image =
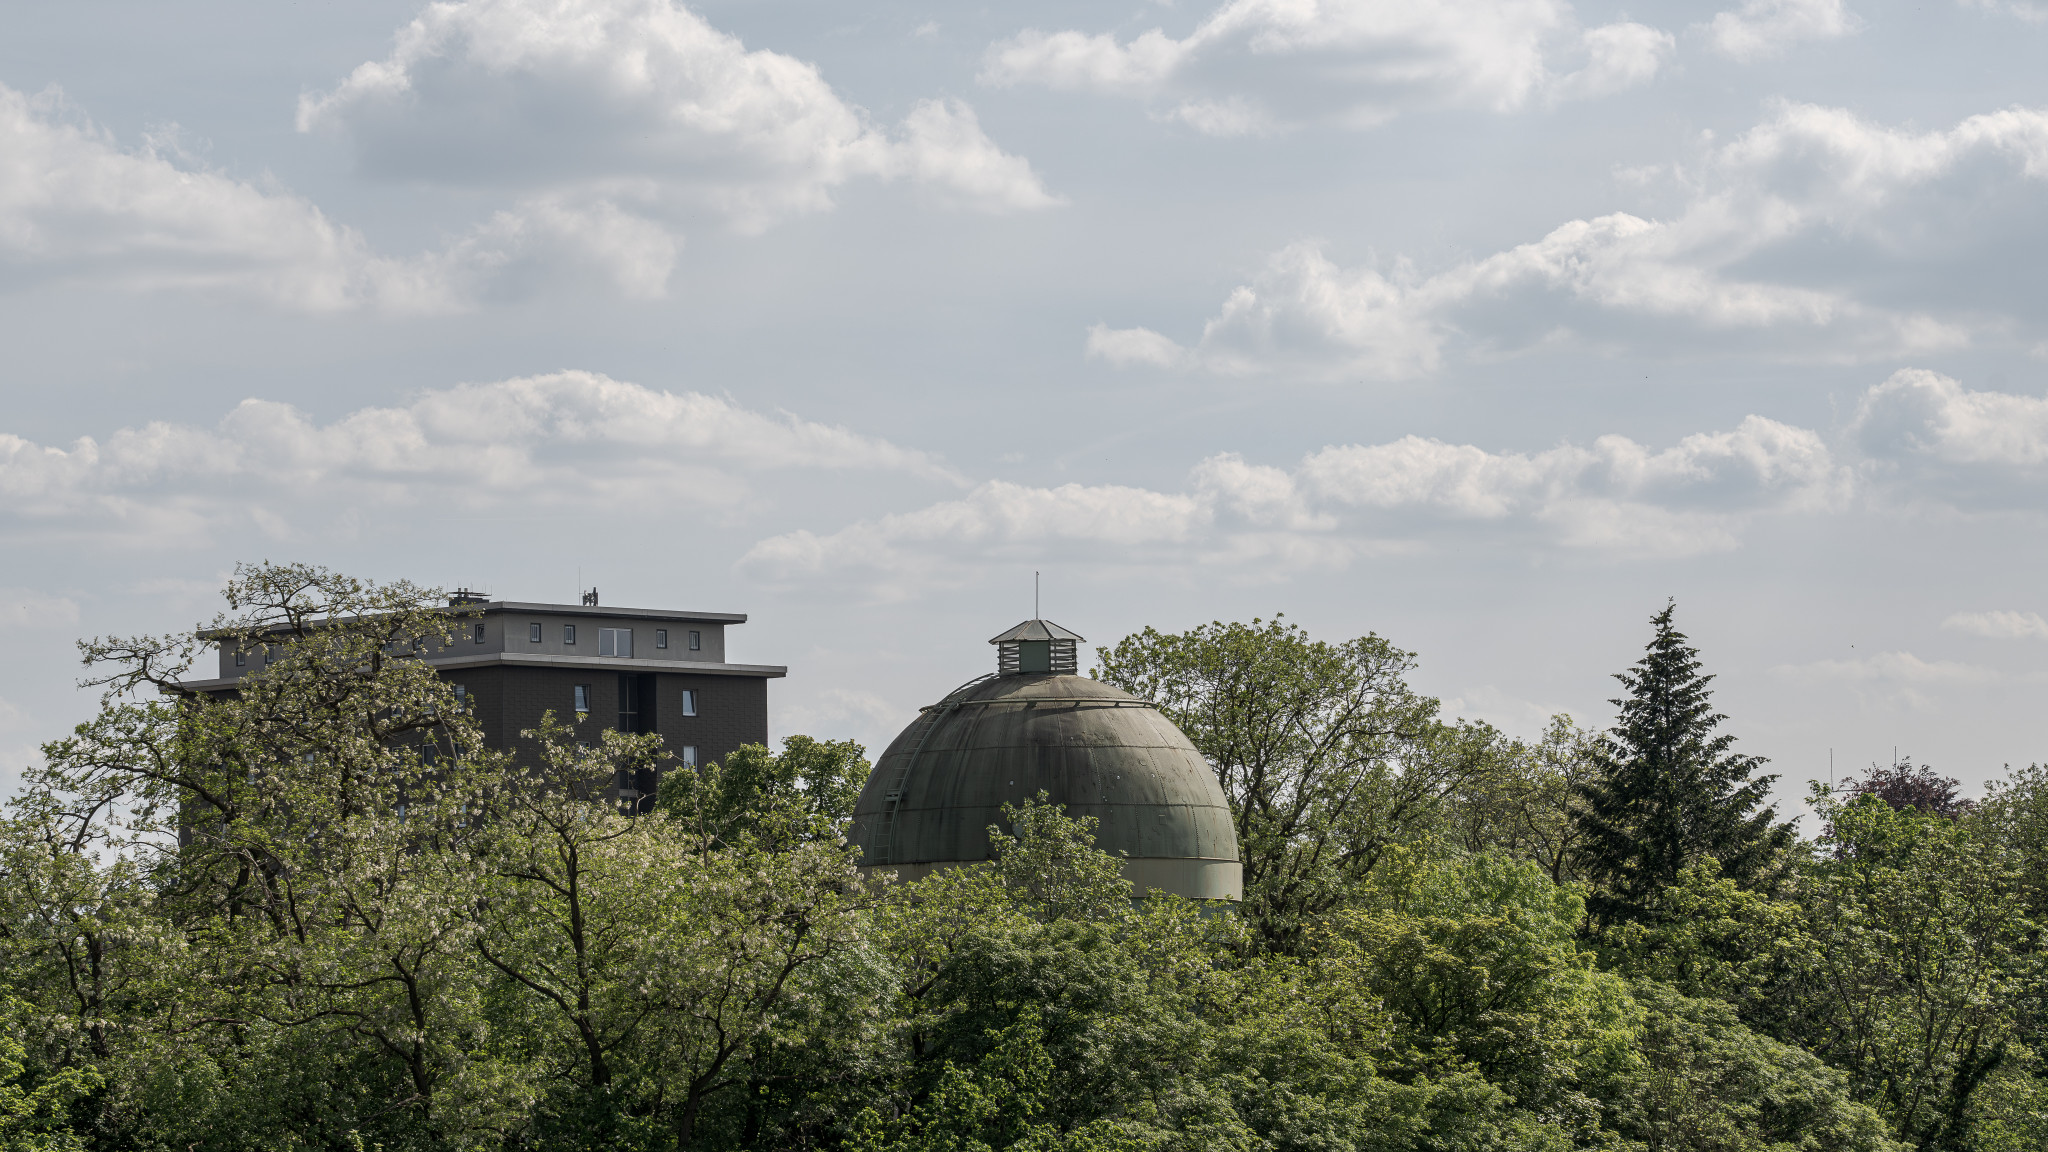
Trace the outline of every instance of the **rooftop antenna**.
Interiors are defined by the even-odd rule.
[[[1040,602],[1040,573],[1034,569],[1034,619],[1041,619]]]

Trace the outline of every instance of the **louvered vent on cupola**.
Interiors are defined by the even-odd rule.
[[[1081,636],[1048,621],[1033,619],[1022,623],[989,641],[999,649],[998,675],[1039,673],[1078,674],[1077,644],[1085,640]]]

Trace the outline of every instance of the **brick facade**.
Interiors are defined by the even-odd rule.
[[[512,750],[523,759],[537,756],[537,744],[518,735],[539,726],[544,713],[552,709],[558,721],[575,721],[578,734],[593,740],[600,731],[619,727],[620,673],[611,669],[558,669],[498,665],[445,670],[443,676],[471,693],[473,713],[491,745]],[[742,745],[768,742],[767,682],[765,678],[661,672],[628,674],[653,678],[655,694],[651,731],[661,735],[665,749],[680,759],[686,746],[695,747],[698,764],[720,760]],[[589,685],[590,711],[579,720],[574,711],[575,686]],[[697,692],[697,716],[684,716],[684,690]]]
[[[519,733],[537,728],[548,711],[574,726],[579,738],[594,741],[603,730],[622,728],[659,734],[674,767],[693,749],[698,766],[721,760],[743,745],[768,742],[767,681],[787,674],[782,666],[727,664],[725,628],[745,622],[743,614],[670,612],[657,610],[466,600],[458,601],[466,617],[453,644],[431,643],[421,655],[445,678],[468,692],[473,713],[491,747],[512,751],[521,762],[538,760],[538,744]],[[219,678],[187,683],[195,691],[230,693],[241,675],[261,666],[262,655],[239,664],[235,650],[222,644]],[[637,707],[630,716],[621,716],[622,678],[630,680]],[[627,785],[650,798],[657,783],[650,772]],[[579,717],[575,709],[575,686],[588,685],[588,711]],[[696,715],[684,715],[685,691],[697,693]]]

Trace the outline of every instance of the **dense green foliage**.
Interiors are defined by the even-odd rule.
[[[212,642],[275,645],[235,699],[193,699],[175,685],[200,643],[188,637],[85,644],[106,700],[99,715],[50,748],[0,825],[0,1149],[846,1149],[850,1152],[1418,1151],[1885,1152],[1904,1148],[1994,1152],[2048,1147],[2040,929],[2048,908],[2048,771],[2023,770],[1969,806],[1923,769],[1904,765],[1815,800],[1822,826],[1804,843],[1773,824],[1755,761],[1732,753],[1695,654],[1664,611],[1609,734],[1558,722],[1534,745],[1440,714],[1403,682],[1413,658],[1376,636],[1332,645],[1279,621],[1136,634],[1103,654],[1099,674],[1161,703],[1215,764],[1243,836],[1248,896],[1233,910],[1130,897],[1117,860],[1095,849],[1091,826],[1039,800],[1006,811],[989,861],[904,884],[864,875],[842,835],[868,767],[857,744],[796,737],[687,772],[667,762],[656,738],[543,724],[536,764],[485,751],[460,699],[411,653],[462,626],[425,591],[270,565],[238,572]],[[612,780],[665,766],[653,812],[629,815],[604,798]]]

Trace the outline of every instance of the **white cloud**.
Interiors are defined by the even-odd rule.
[[[1957,0],[1960,7],[1975,8],[1988,12],[2009,15],[2028,23],[2048,23],[2048,7],[2025,0]]]
[[[1751,415],[1733,432],[1692,435],[1657,453],[1621,436],[1602,436],[1589,448],[1567,445],[1534,454],[1502,454],[1410,436],[1388,444],[1324,449],[1304,460],[1300,476],[1319,504],[1391,510],[1413,509],[1452,519],[1498,521],[1518,516],[1548,527],[1563,545],[1662,555],[1680,555],[1735,547],[1745,520],[1761,511],[1826,511],[1839,506],[1849,497],[1849,479],[1816,433]]]
[[[1538,742],[1555,717],[1569,714],[1570,708],[1560,703],[1539,703],[1508,692],[1493,684],[1484,684],[1465,689],[1460,695],[1444,697],[1441,702],[1442,713],[1450,716],[1487,721],[1512,736]]]
[[[1870,388],[1835,438],[1753,414],[1729,430],[1692,434],[1659,448],[1614,435],[1527,452],[1504,452],[1412,435],[1378,443],[1326,446],[1283,468],[1224,452],[1198,462],[1178,490],[1080,484],[1044,488],[992,480],[960,497],[826,531],[800,530],[762,539],[739,563],[744,574],[772,582],[853,581],[884,597],[913,595],[928,585],[972,582],[986,565],[1053,557],[1167,579],[1199,566],[1233,579],[1270,579],[1313,568],[1342,568],[1364,556],[1423,550],[1478,537],[1510,549],[1578,551],[1640,561],[1737,549],[1760,518],[1888,514],[1931,503],[1957,509],[2008,508],[2038,517],[2048,455],[2048,400],[1972,391],[1933,373],[1909,368]],[[1965,667],[1893,654],[1803,667],[1808,679],[1912,683],[1979,675]],[[2030,613],[1996,612],[1953,615],[1946,627],[1985,635],[2048,636],[2048,625]],[[1103,356],[1121,340],[1143,353],[1149,338],[1104,331]]]
[[[1140,95],[1158,87],[1178,68],[1188,52],[1183,42],[1171,40],[1161,29],[1153,29],[1122,45],[1112,34],[1089,35],[1076,31],[1048,33],[1030,29],[990,47],[984,64],[983,81],[998,85],[1035,83],[1058,90]]]
[[[437,254],[419,261],[421,267],[453,301],[536,293],[542,289],[584,282],[629,299],[657,299],[663,296],[681,244],[680,239],[653,222],[628,214],[603,199],[576,204],[536,197],[497,213]]]
[[[330,222],[315,206],[288,194],[268,192],[217,173],[181,168],[152,146],[128,151],[81,117],[53,89],[33,98],[0,85],[0,252],[11,280],[97,280],[140,289],[234,287],[296,307],[317,310],[350,307],[389,288],[395,269],[370,255],[359,236]]]
[[[355,230],[337,224],[304,198],[187,164],[158,142],[126,149],[51,90],[31,98],[0,84],[0,284],[93,283],[131,290],[214,291],[260,300],[275,307],[316,313],[368,308],[398,312],[443,312],[467,307],[479,297],[513,292],[534,281],[594,280],[631,296],[658,295],[674,261],[674,244],[664,232],[623,216],[602,200],[574,206],[534,200],[502,213],[440,251],[405,260],[376,254]]]
[[[587,289],[641,300],[663,296],[689,219],[705,211],[747,232],[783,216],[829,207],[832,190],[854,178],[905,181],[938,204],[989,213],[1031,210],[1058,204],[1023,158],[1004,152],[985,135],[972,109],[957,100],[921,100],[895,129],[880,128],[834,93],[812,65],[772,52],[753,51],[668,0],[473,0],[433,6],[400,32],[390,57],[361,65],[336,89],[301,99],[299,127],[340,131],[355,142],[365,171],[396,178],[506,189],[510,204],[436,250],[405,258],[383,254],[300,195],[202,167],[179,155],[170,136],[126,148],[52,91],[31,97],[0,85],[0,285],[82,282],[139,291],[214,291],[316,314],[361,309],[408,313],[460,311],[497,297]]]
[[[906,566],[929,561],[937,578],[940,566],[955,568],[1012,553],[1039,555],[1050,549],[1106,547],[1119,553],[1189,544],[1212,512],[1197,497],[1118,486],[1067,485],[1044,489],[990,480],[963,496],[908,513],[893,514],[824,536],[803,529],[760,541],[738,562],[741,569],[781,583],[833,577],[841,573],[896,574]]]
[[[1712,47],[1724,55],[1746,62],[1778,56],[1797,42],[1838,38],[1856,31],[1861,23],[1841,0],[1746,0],[1740,9],[1718,13],[1703,28]]]
[[[1451,106],[1513,111],[1540,97],[1569,99],[1605,95],[1649,80],[1673,50],[1669,34],[1631,23],[1580,31],[1574,26],[1570,6],[1556,0],[1419,0],[1399,5],[1363,0],[1230,0],[1178,40],[1157,27],[1124,41],[1109,33],[1027,30],[989,46],[980,78],[992,86],[1022,84],[1143,99],[1160,115],[1213,135],[1238,135],[1318,119],[1361,128],[1376,125],[1410,107]]]
[[[900,140],[889,154],[888,174],[902,173],[940,202],[967,209],[998,212],[1035,210],[1063,202],[1046,191],[1025,159],[1003,152],[984,134],[972,109],[961,100],[921,100],[904,120]]]
[[[1166,118],[1183,122],[1202,134],[1215,137],[1233,137],[1268,134],[1281,127],[1266,110],[1256,103],[1240,95],[1222,99],[1189,99],[1181,101],[1166,114]]]
[[[2048,640],[2048,621],[2037,613],[2008,610],[1995,610],[1984,612],[1954,614],[1943,620],[1943,627],[1979,636],[2001,639],[2035,639]]]
[[[1970,391],[1951,378],[1923,369],[1903,369],[1866,393],[1859,402],[1851,426],[1864,451],[1875,458],[1893,460],[1917,459],[1947,465],[1973,465],[2030,471],[2048,463],[2048,399],[2006,393]]]
[[[9,744],[0,744],[0,772],[19,770],[18,765],[29,763],[39,759],[37,748],[32,744]],[[0,732],[12,733],[32,728],[35,724],[27,712],[4,698],[0,698]]]
[[[1542,510],[1569,493],[1602,498],[1669,500],[1692,498],[1723,507],[1757,501],[1818,509],[1836,505],[1847,481],[1818,434],[1752,415],[1731,432],[1694,434],[1658,453],[1621,436],[1602,436],[1589,448],[1567,445],[1534,454],[1492,454],[1471,445],[1452,445],[1412,436],[1388,444],[1324,449],[1304,461],[1303,474],[1318,495],[1346,504],[1375,507],[1428,506],[1459,516],[1486,519]]]
[[[1599,98],[1648,83],[1675,51],[1675,38],[1669,33],[1636,23],[1622,22],[1589,29],[1580,37],[1587,60],[1581,68],[1557,78],[1552,87],[1552,94],[1561,99]]]
[[[2044,485],[2048,485],[2048,398],[1968,389],[1955,380],[1924,369],[1902,369],[1859,399],[1846,432],[1863,459],[1860,469],[1871,490],[1903,504],[1979,514],[2036,515],[2044,506]]]
[[[332,91],[303,96],[297,117],[301,131],[332,130],[348,136],[366,173],[392,178],[510,189],[572,203],[598,201],[669,223],[706,211],[748,232],[783,217],[829,208],[833,190],[854,178],[907,179],[955,206],[1000,213],[1057,204],[1023,159],[1003,152],[983,133],[972,111],[958,101],[924,101],[892,132],[835,93],[816,66],[778,52],[753,50],[672,0],[462,0],[433,5],[398,33],[390,56],[362,64]]]
[[[1955,661],[1927,660],[1909,652],[1893,651],[1862,657],[1780,665],[1769,669],[1773,675],[1800,686],[1841,685],[1866,705],[1891,709],[1923,710],[1937,706],[1945,689],[1952,693],[1958,688],[1995,683],[2001,678],[1995,670]]]
[[[893,702],[874,692],[854,689],[828,688],[807,699],[779,702],[773,715],[776,738],[785,739],[790,735],[807,734],[825,738],[848,733],[865,744],[869,760],[879,759],[888,739],[917,711],[917,704],[905,705]]]
[[[1803,664],[1777,666],[1773,672],[1791,679],[1805,681],[1828,681],[1897,686],[1909,688],[1929,685],[1983,683],[1998,680],[1997,673],[1989,669],[1953,661],[1925,660],[1909,652],[1894,651],[1853,659],[1815,661]]]
[[[212,429],[158,422],[57,448],[0,432],[0,534],[97,536],[125,541],[203,545],[222,528],[249,524],[271,535],[293,536],[309,515],[324,533],[361,508],[441,506],[465,512],[514,505],[528,511],[572,511],[597,502],[687,495],[692,506],[713,514],[748,500],[747,476],[771,470],[857,470],[891,472],[950,485],[959,478],[929,455],[833,426],[755,412],[715,396],[654,390],[584,371],[433,390],[402,407],[366,408],[324,425],[285,403],[246,399]]]
[[[26,588],[0,587],[0,623],[16,628],[29,628],[67,625],[76,623],[81,618],[77,603],[66,597],[56,596]]]
[[[1099,323],[1089,329],[1085,353],[1091,358],[1103,359],[1116,366],[1145,365],[1156,367],[1176,367],[1186,359],[1186,351],[1165,336],[1145,328],[1113,329]]]
[[[1873,125],[1841,110],[1786,103],[1765,123],[1704,155],[1697,171],[1678,173],[1692,187],[1688,204],[1667,220],[1620,213],[1566,222],[1540,239],[1426,274],[1403,260],[1377,266],[1342,267],[1311,241],[1282,248],[1250,282],[1235,288],[1189,347],[1153,330],[1094,327],[1088,334],[1087,353],[1120,364],[1191,365],[1224,372],[1273,371],[1394,378],[1435,373],[1454,346],[1493,355],[1566,339],[1603,347],[1712,352],[1740,349],[1779,358],[1848,361],[1890,358],[2026,334],[2040,319],[2014,310],[2011,285],[1981,270],[2048,258],[2048,231],[2035,207],[2048,170],[2048,112],[2017,108],[1969,118],[1949,130],[1915,133]]]
[[[1179,493],[1110,485],[1040,488],[993,480],[954,500],[858,523],[826,535],[801,530],[761,540],[739,563],[745,573],[776,583],[865,578],[883,596],[908,595],[926,584],[968,580],[982,563],[1054,554],[1169,571],[1195,564],[1286,573],[1305,567],[1341,566],[1359,555],[1426,546],[1428,539],[1475,523],[1538,543],[1639,557],[1685,555],[1735,547],[1746,524],[1758,515],[1828,511],[1849,497],[1850,478],[1815,433],[1752,416],[1731,432],[1694,435],[1660,452],[1617,436],[1601,437],[1590,449],[1567,445],[1535,454],[1499,453],[1412,436],[1385,444],[1334,446],[1308,455],[1293,470],[1254,464],[1232,453],[1198,463]]]

